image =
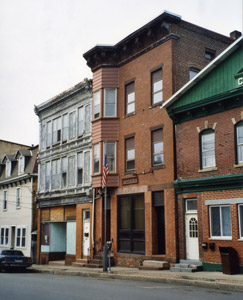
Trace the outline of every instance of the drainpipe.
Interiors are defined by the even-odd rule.
[[[30,237],[31,237],[30,242],[30,255],[29,255],[31,258],[32,250],[32,233],[33,227],[32,229],[33,223],[33,178],[31,175],[31,199],[30,203],[31,219],[31,224],[30,228],[31,228],[30,232],[31,230],[30,234],[31,232]]]
[[[95,190],[93,187],[93,203],[92,218],[92,241],[93,255],[94,257],[95,247],[95,240],[94,236],[95,234]]]

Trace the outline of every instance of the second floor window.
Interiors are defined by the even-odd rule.
[[[93,170],[94,174],[98,174],[100,171],[99,167],[100,165],[100,146],[98,142],[96,145],[95,143],[93,150],[94,148],[94,161],[93,168],[94,168]]]
[[[78,110],[78,136],[79,136],[83,135],[84,131],[85,118],[84,113],[84,107],[80,107]]]
[[[3,191],[3,210],[7,210],[7,191]]]
[[[69,139],[72,139],[76,137],[76,112],[74,111],[73,113],[72,111],[69,115]]]
[[[17,188],[16,191],[16,208],[20,208],[20,188]]]
[[[68,158],[68,185],[70,186],[74,186],[75,184],[75,157],[73,156],[69,157]]]
[[[53,189],[51,190],[60,188],[61,184],[61,163],[60,159],[56,159],[52,161],[52,165],[51,166],[52,170],[51,171],[52,175],[51,180],[51,188]]]
[[[126,171],[134,170],[135,168],[135,150],[134,137],[130,137],[132,138],[127,138],[125,141],[126,163]]]
[[[46,191],[50,190],[51,184],[51,162],[49,161],[50,162],[46,162],[45,169],[45,190],[48,190]]]
[[[126,95],[126,114],[130,114],[134,112],[135,112],[135,91],[134,82],[131,83],[126,85],[125,89]]]
[[[93,93],[94,113],[93,118],[96,119],[100,117],[100,91],[100,90]]]
[[[152,131],[152,152],[153,166],[155,166],[163,164],[163,134],[162,129],[157,129],[159,130]]]
[[[68,121],[68,114],[64,114],[66,115],[63,115],[63,119],[62,121],[63,125],[62,140],[64,142],[68,140],[68,133],[69,129],[68,131],[69,126]]]
[[[67,185],[67,175],[68,165],[68,161],[67,157],[63,157],[62,159],[61,170],[62,168],[61,173],[62,173],[61,178],[61,184],[62,188],[65,188]]]
[[[48,123],[47,121],[47,126],[46,131],[47,129],[46,139],[47,137],[46,146],[47,148],[51,146],[52,138],[52,124],[50,120]]]
[[[79,153],[78,152],[77,158],[78,174],[77,173],[78,177],[78,184],[83,184],[83,170],[84,168],[83,163],[84,165],[83,160],[83,152]]]
[[[59,143],[61,140],[61,134],[62,122],[61,117],[54,119],[53,122],[53,137],[52,135],[53,140],[53,144]]]
[[[104,116],[107,117],[116,117],[116,89],[105,89],[104,92]]]
[[[216,163],[215,162],[215,134],[213,130],[206,130],[201,133],[201,167],[202,169],[206,168],[215,167]]]
[[[115,142],[105,142],[104,145],[104,162],[105,160],[105,156],[109,167],[109,171],[110,173],[114,173],[116,170],[116,168],[115,163],[116,165],[115,153],[116,151]]]
[[[158,69],[160,70],[157,70],[151,74],[152,92],[152,104],[155,104],[161,102],[163,99],[163,86],[162,73],[162,69]]]
[[[236,144],[237,150],[237,164],[242,164],[243,162],[243,122],[241,122],[236,125],[236,142],[237,146]]]
[[[91,178],[90,177],[90,151],[86,151],[85,153],[84,151],[84,183],[90,183]]]

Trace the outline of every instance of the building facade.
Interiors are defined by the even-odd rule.
[[[222,270],[222,262],[221,257],[222,251],[228,251],[229,255],[233,255],[233,259],[240,267],[239,271],[243,272],[243,141],[243,37],[241,36],[193,79],[168,100],[164,105],[175,124],[177,163],[177,179],[174,184],[177,195],[179,243],[179,258],[184,259],[194,259],[203,261],[204,270]]]
[[[72,88],[41,104],[35,107],[35,111],[39,118],[40,128],[40,148],[38,161],[39,169],[39,180],[37,200],[38,214],[38,237],[37,258],[39,263],[44,264],[56,260],[65,260],[65,264],[70,264],[78,258],[89,256],[91,251],[91,232],[92,204],[91,181],[90,171],[91,167],[91,124],[90,120],[91,110],[91,100],[92,82],[89,80],[85,80]]]
[[[173,182],[176,176],[173,131],[173,123],[167,114],[166,110],[160,108],[161,104],[232,42],[230,38],[215,33],[182,20],[180,16],[166,12],[161,15],[113,46],[96,46],[83,55],[93,72],[92,146],[93,152],[92,187],[96,189],[95,226],[95,248],[96,254],[101,253],[104,239],[104,194],[102,190],[102,167],[106,159],[109,166],[109,175],[107,179],[108,198],[107,203],[107,234],[106,239],[112,241],[112,250],[116,264],[128,266],[138,266],[146,259],[167,260],[174,263],[178,257],[177,232],[177,212]]]
[[[20,250],[27,256],[31,257],[34,262],[36,261],[36,245],[37,213],[35,201],[35,198],[37,190],[37,180],[38,176],[37,171],[37,162],[38,146],[32,147],[23,146],[26,149],[15,150],[15,155],[11,150],[11,154],[5,154],[0,165],[0,197],[1,201],[0,216],[0,249],[7,249],[12,248]]]

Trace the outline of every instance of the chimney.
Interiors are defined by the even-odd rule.
[[[238,39],[242,34],[242,33],[236,30],[234,32],[233,30],[230,34],[230,38],[234,40]]]

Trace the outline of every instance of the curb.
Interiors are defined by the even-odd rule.
[[[136,277],[136,276],[116,274],[114,273],[100,273],[94,272],[72,271],[67,271],[59,270],[51,269],[53,270],[45,269],[32,269],[33,272],[38,273],[46,273],[56,275],[66,275],[73,276],[90,277],[94,278],[113,279],[128,280],[148,282],[161,283],[173,284],[177,285],[192,286],[207,288],[214,289],[232,291],[239,292],[243,292],[243,285],[233,284],[235,283],[219,282],[214,282],[201,279],[193,280],[195,279],[167,278],[154,278],[142,276]]]

